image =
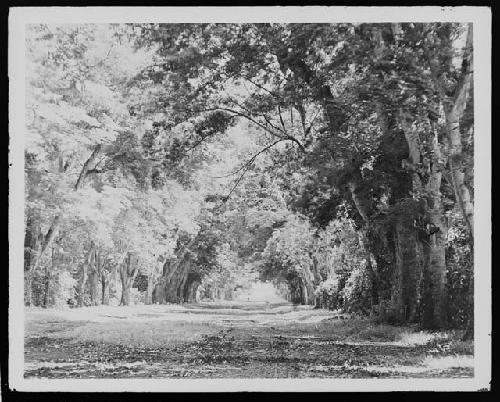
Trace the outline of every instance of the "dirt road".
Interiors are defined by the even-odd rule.
[[[402,377],[471,377],[473,373],[472,343],[459,341],[459,333],[434,333],[416,332],[415,328],[378,325],[368,320],[354,319],[328,311],[286,304],[246,303],[207,303],[194,305],[168,305],[117,307],[100,306],[64,311],[36,309],[26,309],[25,358],[25,377],[60,378],[282,378],[326,377],[335,378]]]

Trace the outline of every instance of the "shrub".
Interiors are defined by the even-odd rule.
[[[371,302],[372,284],[365,267],[366,263],[363,263],[353,269],[342,292],[344,303],[344,307],[346,311],[354,313],[368,314],[371,309]]]
[[[341,294],[339,290],[339,282],[337,278],[329,278],[320,284],[315,291],[316,301],[316,306],[319,308],[325,308],[331,310],[336,310],[342,307],[342,298]]]
[[[473,256],[471,251],[472,246],[462,221],[454,222],[454,226],[450,228],[448,235],[448,245],[446,251],[447,275],[447,286],[449,326],[452,328],[465,328],[470,320],[473,318],[473,297],[472,293],[473,285]]]

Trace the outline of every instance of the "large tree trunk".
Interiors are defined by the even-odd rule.
[[[376,239],[372,238],[375,236],[372,230],[370,218],[371,208],[369,200],[354,180],[349,183],[349,188],[351,192],[351,196],[358,212],[363,219],[364,225],[359,232],[359,237],[360,245],[364,251],[366,262],[367,260],[367,268],[370,279],[372,292],[371,293],[371,306],[378,305],[380,301],[379,292],[379,287],[380,281],[376,259],[372,251],[373,243]]]
[[[155,304],[164,304],[166,303],[165,292],[165,282],[164,278],[160,278],[158,282],[154,287],[152,295],[152,302]]]
[[[158,299],[156,294],[156,290],[158,285],[159,274],[159,270],[164,265],[165,261],[165,257],[161,254],[157,259],[156,264],[153,268],[148,275],[148,281],[145,300],[145,304],[162,303]]]
[[[443,328],[447,325],[446,294],[446,267],[445,250],[446,246],[448,229],[444,214],[440,189],[441,187],[443,162],[437,134],[436,132],[433,139],[433,159],[429,179],[426,187],[427,191],[427,232],[429,236],[428,251],[429,251],[428,264],[424,267],[425,271],[424,276],[423,319],[422,323],[424,327],[435,329]]]
[[[430,237],[430,243],[428,247],[428,260],[424,272],[422,296],[422,327],[428,329],[440,329],[446,326],[447,321],[446,306],[446,270],[444,250],[444,236],[437,234]]]
[[[183,297],[185,302],[196,302],[196,293],[199,286],[201,282],[201,277],[199,273],[190,272],[188,273],[186,282],[184,286],[183,293]]]
[[[465,167],[463,153],[460,120],[463,115],[472,92],[473,76],[473,41],[472,23],[468,23],[468,27],[465,52],[462,61],[462,70],[460,76],[457,81],[458,83],[450,97],[445,89],[446,85],[442,80],[440,73],[441,66],[438,52],[434,52],[434,55],[428,54],[429,60],[428,60],[432,78],[434,82],[434,89],[439,96],[442,105],[444,110],[448,143],[448,165],[450,169],[452,184],[455,194],[456,200],[464,219],[472,239],[474,235],[473,203],[471,192],[465,181]],[[450,37],[440,39],[445,46],[449,46],[447,50],[453,50],[453,39]]]
[[[474,234],[474,209],[471,191],[468,187],[465,181],[465,170],[463,160],[463,152],[460,120],[464,113],[468,100],[472,97],[473,71],[473,39],[472,24],[469,23],[466,41],[466,47],[462,65],[462,74],[459,80],[459,84],[455,90],[452,104],[445,98],[441,89],[442,100],[444,107],[449,146],[449,156],[448,160],[452,178],[452,183],[459,206],[469,231],[473,240]]]
[[[411,172],[413,179],[413,190],[414,196],[422,200],[424,205],[424,217],[426,237],[421,243],[424,256],[423,279],[421,299],[422,303],[422,313],[421,322],[424,328],[440,328],[446,325],[446,269],[445,252],[447,233],[448,228],[444,216],[441,191],[442,171],[445,164],[438,138],[437,130],[429,121],[429,125],[434,131],[432,140],[432,159],[421,164],[421,145],[418,131],[410,122],[409,118],[400,113],[401,119],[409,149],[410,158],[406,163],[406,168]],[[421,177],[422,172],[422,177],[428,176],[426,184]]]
[[[460,118],[459,112],[454,108],[446,113],[447,124],[450,144],[449,153],[449,163],[452,179],[452,183],[457,200],[462,214],[472,239],[474,236],[474,208],[470,190],[466,184],[464,168],[461,167],[463,158],[460,128],[459,122]]]
[[[85,286],[87,278],[87,264],[83,263],[80,270],[80,276],[78,284],[79,293],[78,296],[78,301],[77,303],[78,307],[83,307],[84,305]]]
[[[166,281],[165,292],[165,298],[167,302],[174,303],[178,303],[182,302],[182,287],[190,268],[191,261],[187,260],[179,265],[175,265],[176,270],[169,276],[170,279]]]
[[[365,220],[366,227],[359,230],[359,237],[360,245],[364,251],[365,255],[366,263],[366,267],[369,277],[371,284],[371,306],[378,305],[380,300],[379,293],[379,286],[380,280],[379,275],[377,271],[377,263],[374,255],[372,251],[373,243],[376,241],[372,232],[371,239],[369,233],[370,228],[369,221]]]
[[[37,270],[41,262],[42,257],[47,249],[51,244],[57,233],[60,223],[60,217],[56,216],[53,221],[46,234],[40,242],[38,242],[37,250],[33,256],[30,261],[30,266],[28,272],[32,277]]]
[[[107,258],[103,260],[101,255],[99,272],[101,283],[101,304],[105,305],[109,305],[110,299],[111,288],[111,284],[112,280],[116,277],[116,265],[111,265],[111,269],[109,269],[110,265],[109,266],[110,262]]]
[[[131,284],[126,284],[122,282],[123,285],[122,290],[122,294],[121,298],[120,305],[125,306],[131,305],[130,304],[130,292]]]
[[[160,280],[154,291],[154,299],[162,303],[179,303],[183,301],[184,297],[184,286],[191,268],[191,262],[188,254],[187,253],[189,244],[183,250],[177,260],[173,261],[169,260],[165,261],[164,265],[162,278]]]
[[[25,305],[28,306],[32,306],[32,289],[33,283],[32,285],[33,280],[32,276],[30,273],[26,273],[25,276],[24,280],[25,298]]]
[[[50,284],[52,277],[51,272],[54,268],[55,264],[55,251],[53,246],[52,250],[51,259],[51,265],[46,265],[45,278],[44,300],[43,306],[44,304],[44,308],[48,308],[50,304]]]
[[[395,259],[393,285],[391,300],[392,315],[399,321],[415,321],[417,316],[423,265],[422,249],[415,223],[418,200],[408,201],[404,204],[405,210],[411,210],[397,217],[394,233]],[[403,160],[403,166],[410,172],[412,179],[412,188],[414,196],[419,197],[425,192],[418,171],[421,161],[421,143],[419,135],[410,122],[411,117],[400,111],[400,116],[408,148],[409,159]]]
[[[92,306],[96,306],[99,305],[99,301],[102,300],[102,292],[99,292],[99,276],[97,272],[93,269],[91,269],[88,275],[89,286],[90,296],[90,301]]]
[[[422,324],[424,328],[431,329],[439,329],[445,327],[447,323],[446,296],[446,269],[445,250],[447,238],[447,227],[443,219],[443,211],[439,191],[440,181],[440,173],[436,173],[437,181],[434,185],[436,191],[430,199],[430,206],[428,214],[429,223],[428,228],[429,237],[428,243],[425,248],[427,252],[426,263],[424,267],[424,279],[422,295]]]
[[[51,281],[50,269],[47,268],[46,270],[44,296],[43,308],[48,308],[50,303],[50,279]]]
[[[188,284],[185,288],[185,297],[184,297],[186,302],[196,302],[197,300],[196,296],[199,285],[200,287],[200,283],[199,279],[190,279],[192,280],[188,280]]]
[[[290,297],[290,301],[295,304],[305,304],[304,301],[304,296],[303,292],[304,290],[302,283],[302,281],[300,277],[294,275],[289,281]]]
[[[313,278],[312,274],[309,269],[304,269],[301,276],[300,280],[302,289],[301,293],[302,295],[302,299],[301,304],[308,305],[314,305],[315,298],[314,291]]]
[[[93,241],[91,241],[89,251],[87,256],[87,260],[82,264],[80,272],[82,273],[79,279],[78,288],[79,288],[78,305],[79,307],[83,307],[84,303],[85,290],[88,277],[88,272],[95,263],[95,245]]]
[[[149,274],[148,277],[147,281],[147,286],[145,298],[145,304],[147,305],[151,305],[153,302],[154,279],[154,276],[151,274]]]
[[[395,243],[395,261],[394,268],[393,287],[391,301],[392,312],[396,320],[403,322],[415,322],[418,318],[418,309],[420,298],[420,289],[423,270],[423,253],[421,245],[418,239],[418,234],[413,226],[412,217],[404,216],[400,216],[395,226],[394,245]]]
[[[109,279],[105,274],[101,274],[101,304],[104,305],[109,305]]]
[[[120,276],[122,287],[122,295],[120,305],[126,306],[130,305],[130,290],[133,282],[138,272],[138,258],[134,253],[128,252],[126,257],[124,261],[120,266]]]
[[[186,301],[185,297],[185,293],[184,291],[186,284],[188,275],[188,271],[184,271],[179,284],[177,288],[177,293],[178,299],[180,303],[184,303]]]
[[[315,298],[314,295],[314,288],[312,284],[312,283],[304,281],[302,284],[303,290],[302,289],[303,299],[302,304],[307,305],[314,305]]]
[[[99,295],[99,284],[101,263],[99,250],[94,246],[94,253],[93,264],[89,266],[88,275],[91,305],[96,307],[99,303],[100,299],[102,300],[102,291]]]

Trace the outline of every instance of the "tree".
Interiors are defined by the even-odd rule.
[[[89,177],[102,171],[101,165],[108,156],[107,152],[117,135],[130,127],[131,123],[127,110],[123,108],[123,102],[118,85],[124,74],[130,74],[139,64],[129,56],[130,63],[126,68],[116,69],[116,61],[125,56],[127,45],[115,44],[114,27],[105,25],[81,25],[63,26],[32,25],[28,31],[28,94],[27,115],[28,145],[26,149],[28,194],[26,211],[29,217],[27,233],[34,231],[35,236],[28,235],[26,240],[29,253],[25,267],[26,289],[26,303],[31,304],[31,280],[65,219],[64,212],[68,206],[65,201],[74,192],[81,191]]]
[[[259,267],[262,276],[287,283],[296,302],[324,304],[379,315],[395,322],[417,322],[430,329],[447,325],[450,298],[458,287],[457,260],[468,262],[473,242],[473,177],[472,28],[456,23],[403,24],[127,24],[121,27],[35,27],[29,41],[45,45],[32,50],[31,90],[30,141],[27,154],[26,274],[28,281],[39,265],[51,266],[44,249],[49,249],[57,233],[83,222],[84,247],[73,245],[81,268],[80,296],[87,294],[95,305],[99,279],[104,293],[110,272],[120,270],[125,295],[138,273],[147,278],[145,302],[180,302],[193,300],[198,291],[228,281],[243,267]],[[468,245],[451,235],[466,228],[469,235]],[[122,58],[132,61],[128,64],[115,71],[112,67]],[[120,199],[120,206],[105,206],[113,194]],[[224,254],[230,263],[222,264]]]

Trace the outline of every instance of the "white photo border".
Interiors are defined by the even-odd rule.
[[[491,150],[491,9],[487,7],[368,7],[284,6],[256,7],[10,7],[8,60],[9,84],[9,310],[9,386],[11,390],[23,391],[108,392],[169,392],[272,391],[324,392],[329,391],[473,391],[490,389],[491,367]],[[32,23],[113,23],[149,22],[178,23],[184,22],[255,23],[283,22],[310,23],[371,22],[472,22],[474,35],[474,135],[475,206],[474,299],[475,343],[474,348],[474,378],[460,379],[153,379],[23,379],[24,358],[23,250],[24,228],[23,209],[24,205],[25,61],[25,25]]]

